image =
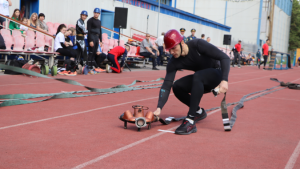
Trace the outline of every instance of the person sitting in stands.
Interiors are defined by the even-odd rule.
[[[103,61],[107,58],[107,55],[104,53],[102,53],[102,49],[100,45],[101,44],[99,44],[95,59],[97,67],[95,70],[95,71],[100,72],[105,70],[101,69],[100,70],[100,66]]]
[[[22,17],[22,23],[25,24],[20,26],[20,30],[23,31],[23,32],[22,37],[23,35],[26,36],[26,31],[28,31],[28,27],[24,25],[27,25],[28,19],[24,17],[23,19]]]
[[[135,46],[137,47],[137,45],[134,41],[133,39],[128,39],[128,43],[127,41],[126,45]]]
[[[47,24],[44,22],[45,16],[43,13],[40,13],[38,17],[37,26],[37,28],[38,26],[40,30],[47,32],[49,31]]]
[[[19,9],[15,9],[13,13],[12,18],[13,20],[20,21],[20,10]],[[9,29],[14,30],[19,30],[20,28],[19,24],[15,22],[11,21],[9,25]],[[21,31],[22,33],[24,32],[22,31]],[[11,33],[12,35],[12,30]]]
[[[146,39],[143,40],[140,48],[140,55],[145,57],[148,58],[152,58],[152,66],[153,64],[152,70],[158,70],[160,69],[156,68],[156,61],[157,57],[159,54],[159,53],[158,49],[154,46],[152,44],[150,40],[150,34],[147,33],[146,35]]]
[[[38,25],[37,24],[37,20],[38,16],[37,13],[32,13],[30,19],[28,21],[27,25],[32,27],[35,28],[39,29]]]
[[[60,53],[60,55],[67,56],[71,57],[76,58],[77,53],[76,52],[74,49],[68,47],[72,44],[70,42],[66,42],[65,37],[66,30],[66,26],[63,24],[62,24],[58,27],[54,43],[54,48],[56,52]],[[67,32],[71,33],[71,31],[69,31]],[[73,73],[75,72],[71,72],[69,73]]]
[[[112,49],[108,52],[107,59],[114,65],[112,66],[106,65],[106,72],[109,73],[113,72],[116,73],[121,73],[123,71],[125,59],[127,57],[127,53],[130,49],[131,48],[127,45],[126,44],[125,48],[120,46],[118,46]],[[118,61],[123,55],[120,65]]]

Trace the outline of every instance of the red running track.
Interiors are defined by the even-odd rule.
[[[249,168],[281,168],[300,168],[300,143],[299,106],[300,100],[299,91],[285,89],[245,103],[245,107],[238,111],[238,116],[236,124],[231,132],[223,132],[221,114],[219,110],[210,112],[208,117],[197,124],[198,132],[187,136],[176,135],[171,133],[158,131],[159,129],[174,131],[181,122],[175,122],[165,127],[158,123],[154,123],[151,130],[144,128],[138,133],[134,124],[129,124],[128,129],[123,129],[123,123],[118,118],[125,110],[130,109],[132,105],[137,104],[149,106],[152,111],[156,109],[159,89],[150,89],[99,96],[67,99],[58,99],[38,103],[0,108],[0,168],[6,169],[17,168],[52,168],[56,169],[65,168],[180,168],[236,168],[240,169]],[[230,74],[227,102],[236,102],[245,94],[279,85],[270,80],[271,76],[283,81],[300,83],[299,68],[281,71],[277,70],[269,71],[259,70],[255,67],[243,67],[242,69],[232,68]],[[50,79],[32,78],[21,76],[5,76],[0,76],[1,94],[28,93],[49,93],[67,91],[86,90],[82,87],[70,85]],[[149,71],[125,72],[121,74],[105,74],[71,77],[60,77],[73,79],[87,86],[99,88],[113,87],[119,84],[130,84],[134,79],[145,80],[152,80],[165,76],[165,71]],[[179,117],[186,115],[188,108],[171,95],[162,113],[162,117],[174,116]],[[222,97],[215,98],[212,94],[206,94],[203,98],[200,106],[206,109],[219,106]],[[177,73],[176,79],[191,73],[187,71]],[[233,107],[229,107],[230,112]]]

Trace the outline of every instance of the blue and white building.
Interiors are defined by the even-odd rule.
[[[201,34],[205,34],[206,36],[211,38],[211,43],[219,47],[225,47],[223,44],[223,34],[232,34],[232,46],[239,40],[243,41],[242,45],[246,51],[254,52],[261,47],[270,34],[270,24],[269,19],[271,16],[271,10],[274,9],[274,13],[272,35],[272,46],[276,51],[287,52],[288,48],[289,33],[292,5],[292,0],[160,0],[160,9],[158,0],[12,0],[13,6],[9,8],[11,15],[15,8],[21,8],[22,5],[26,5],[26,14],[28,18],[32,12],[43,13],[46,15],[46,22],[71,24],[75,25],[81,11],[86,9],[89,13],[90,18],[93,14],[93,9],[98,6],[102,11],[101,15],[102,25],[110,29],[119,30],[113,28],[114,14],[115,7],[124,7],[128,8],[128,17],[127,28],[122,31],[125,35],[132,35],[133,31],[132,28],[155,35],[159,34],[170,29],[179,29],[183,27],[186,29],[186,36],[190,35],[190,30],[193,28],[197,29],[196,36],[200,38]],[[115,34],[113,35],[115,38],[119,36]]]

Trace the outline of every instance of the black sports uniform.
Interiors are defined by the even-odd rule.
[[[88,39],[89,52],[88,59],[88,65],[91,70],[92,66],[92,62],[94,61],[99,44],[99,39],[101,43],[102,41],[102,35],[101,26],[101,22],[100,20],[93,17],[87,21]],[[94,46],[92,47],[90,46],[89,42],[93,42],[94,44]]]
[[[168,99],[172,85],[173,87],[173,91],[176,97],[183,103],[189,107],[188,118],[193,120],[196,115],[196,112],[200,109],[199,104],[203,94],[209,92],[220,84],[222,80],[228,81],[228,76],[230,68],[230,58],[223,52],[213,45],[201,39],[194,39],[186,43],[189,49],[187,56],[181,56],[177,58],[172,57],[167,66],[167,71],[164,82],[162,86],[160,91],[158,105],[157,107],[162,109]],[[180,69],[192,70],[196,73],[186,76],[178,80],[173,83],[176,73]],[[219,60],[220,66],[218,63]]]

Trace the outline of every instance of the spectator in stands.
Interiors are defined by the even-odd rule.
[[[205,34],[202,34],[201,36],[201,40],[202,38],[204,41],[205,37]]]
[[[89,46],[88,51],[89,52],[88,57],[88,68],[92,70],[92,66],[94,59],[95,59],[99,43],[100,40],[100,45],[102,48],[102,35],[101,26],[101,22],[99,19],[100,14],[100,10],[99,8],[95,8],[94,11],[94,16],[88,20],[87,24],[88,36],[88,42]]]
[[[86,65],[88,60],[87,57],[87,51],[86,47],[87,47],[85,43],[85,35],[89,32],[86,29],[84,21],[86,20],[88,16],[88,12],[84,10],[83,10],[80,15],[80,19],[77,20],[76,25],[76,38],[78,46],[77,52],[81,54],[76,58],[77,62],[80,62],[82,57],[83,59],[83,66],[85,66]]]
[[[152,70],[159,70],[156,66],[156,59],[158,54],[159,56],[159,52],[158,49],[154,46],[152,44],[150,40],[150,34],[147,33],[146,35],[146,39],[143,40],[141,44],[140,51],[140,55],[145,57],[148,58],[152,58],[152,66],[153,64]]]
[[[195,36],[196,29],[192,28],[194,29],[191,29],[191,34],[188,38],[188,41],[198,38]]]
[[[66,26],[63,24],[62,24],[58,27],[54,43],[54,48],[56,52],[60,53],[60,55],[67,56],[71,57],[76,58],[76,52],[73,50],[69,48],[68,48],[70,43],[66,42],[65,40]]]
[[[72,43],[73,45],[73,49],[77,49],[77,46],[75,41],[76,39],[76,32],[75,28],[71,27],[67,30],[70,31],[70,35],[68,35],[68,37]]]
[[[249,65],[250,65],[250,64],[252,60],[251,53],[248,53],[248,54],[246,58],[246,64]]]
[[[72,35],[72,30],[71,29],[67,29],[64,35],[65,37],[65,41],[67,45],[66,45],[68,49],[72,50],[73,48],[73,42],[72,42],[70,37],[68,37]]]
[[[12,4],[11,0],[0,0],[0,14],[1,14],[5,16],[9,17],[9,6],[12,6]],[[2,26],[5,21],[6,23],[6,19],[2,17],[0,17],[0,31],[2,28]]]
[[[37,26],[40,30],[47,32],[49,31],[48,27],[45,21],[44,22],[45,16],[43,13],[40,13],[38,17]]]
[[[27,25],[32,27],[35,28],[39,29],[39,27],[37,25],[37,20],[38,16],[37,13],[32,13],[30,19],[28,21]]]
[[[28,31],[28,27],[24,25],[27,25],[28,19],[24,17],[22,19],[22,23],[25,24],[20,26],[20,30],[24,32],[23,33],[22,35],[26,35],[26,31]]]
[[[210,43],[211,39],[210,37],[207,37],[207,42]]]
[[[108,66],[110,65],[106,64],[106,72],[109,73],[113,72],[114,73],[121,73],[123,71],[125,59],[127,57],[127,53],[130,49],[131,48],[127,45],[126,44],[125,48],[120,46],[117,46],[112,49],[108,52],[107,59],[114,65],[112,66]],[[121,58],[122,57],[121,63],[119,64],[118,60]]]
[[[127,43],[125,44],[131,46],[136,46],[137,48],[138,44],[137,46],[136,41],[135,43],[133,39],[128,39]]]
[[[186,30],[185,28],[182,28],[181,27],[180,32],[183,37],[183,41],[186,42],[187,42],[187,39],[185,35],[184,37],[184,34]]]
[[[25,17],[25,13],[26,7],[24,4],[21,8],[20,15],[21,20]]]
[[[103,69],[100,69],[100,66],[102,63],[107,57],[107,55],[103,53],[102,54],[102,49],[99,43],[98,48],[98,50],[97,51],[95,60],[97,65],[97,69],[96,67],[95,71],[99,72]]]
[[[12,18],[12,20],[20,21],[20,10],[19,9],[15,9],[11,18]],[[11,21],[9,25],[9,29],[14,30],[19,30],[20,29],[20,25],[18,23]],[[22,30],[21,32],[23,32]]]
[[[161,35],[158,39],[157,37],[157,41],[156,39],[155,43],[157,45],[159,53],[159,55],[157,59],[157,62],[158,66],[163,65],[163,54],[165,50],[164,40],[164,36],[165,34],[163,31]]]

